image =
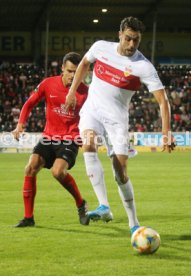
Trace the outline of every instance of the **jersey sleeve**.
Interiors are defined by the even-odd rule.
[[[25,124],[25,123],[28,118],[30,113],[35,105],[39,103],[44,96],[45,92],[45,81],[42,81],[32,93],[31,95],[25,103],[22,108],[21,111],[18,122],[19,123]]]
[[[92,63],[96,61],[97,56],[100,46],[100,44],[103,42],[101,41],[96,41],[90,48],[86,54],[85,55],[87,59],[90,63]]]
[[[142,83],[144,83],[148,89],[151,93],[157,90],[164,89],[164,87],[161,81],[155,68],[154,67],[151,63],[147,61],[146,64],[146,66],[143,74],[140,79]]]

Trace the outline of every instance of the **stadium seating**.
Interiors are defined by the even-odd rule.
[[[14,129],[17,123],[19,114],[23,104],[28,98],[32,90],[43,80],[45,72],[43,67],[38,66],[31,64],[11,64],[3,62],[0,66],[0,132],[5,131],[10,131]],[[157,67],[159,75],[166,89],[168,97],[170,101],[172,113],[172,130],[177,132],[182,131],[191,131],[191,66],[187,65],[161,65]],[[140,90],[136,92],[132,99],[130,106],[130,131],[140,132],[160,131],[161,122],[158,105],[154,99],[151,93],[150,94],[143,85]],[[42,101],[32,112],[26,126],[26,132],[41,132],[43,129],[45,120],[44,117],[44,104]],[[52,62],[48,69],[48,76],[51,76],[60,74],[61,62]],[[86,78],[89,82],[90,78]]]

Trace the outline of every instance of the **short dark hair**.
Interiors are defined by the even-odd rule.
[[[75,65],[78,65],[80,63],[81,59],[81,58],[80,54],[79,54],[75,52],[70,52],[66,54],[63,59],[63,64],[64,64],[68,61],[69,61]]]
[[[127,17],[122,20],[120,26],[120,31],[123,31],[128,28],[132,29],[134,31],[140,31],[138,32],[143,33],[145,29],[145,27],[143,23],[138,19],[136,17],[130,16],[131,17]]]

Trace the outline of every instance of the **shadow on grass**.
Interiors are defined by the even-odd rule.
[[[178,263],[183,262],[187,261],[185,262],[190,262],[191,260],[191,258],[187,256],[182,256],[176,254],[178,253],[172,253],[172,252],[170,249],[169,252],[162,252],[159,247],[159,249],[156,253],[152,254],[140,254],[135,252],[134,255],[135,257],[140,258],[144,258],[142,259],[146,258],[148,261],[148,258],[159,260],[165,260],[174,261],[172,262],[176,261]]]
[[[99,241],[102,237],[115,242],[119,242],[119,247],[121,246],[130,247],[130,232],[126,224],[110,223],[106,224],[100,221],[96,223],[91,222],[89,226],[85,226],[77,224],[71,223],[50,226],[42,225],[38,225],[33,228],[28,228],[31,230],[39,230],[37,231],[49,230],[53,232],[58,231],[62,234],[70,234],[72,239],[76,236],[83,236],[83,239],[88,241],[95,236]],[[137,253],[132,251],[133,256],[139,258],[143,258],[161,260],[167,260],[175,262],[183,262],[187,261],[187,262],[191,263],[191,256],[189,253],[189,248],[187,248],[187,244],[185,241],[191,241],[191,235],[187,234],[181,235],[167,235],[163,234],[165,235],[161,235],[161,239],[162,243],[159,249],[155,254],[151,254],[147,255]],[[123,239],[123,243],[121,245],[119,239]]]
[[[162,235],[165,237],[169,239],[170,240],[183,240],[184,241],[191,240],[191,235]]]
[[[91,234],[96,234],[101,236],[116,237],[125,237],[129,238],[130,236],[130,231],[127,225],[118,221],[108,223],[104,223],[101,221],[97,221],[99,222],[92,222],[91,221],[89,225],[82,226],[84,225],[69,224],[69,223],[62,225],[50,226],[40,225],[36,225],[35,228],[53,230],[64,232],[77,233],[83,233],[84,235],[84,232]],[[160,236],[162,240],[171,241],[175,241],[179,240],[186,241],[190,241],[191,239],[191,234],[175,235],[172,234],[166,235],[165,234]],[[79,229],[80,225],[81,229]],[[77,227],[78,229],[74,229]]]
[[[89,234],[103,236],[110,238],[118,238],[123,237],[130,238],[130,232],[128,228],[124,229],[123,228],[119,226],[120,227],[111,224],[99,223],[100,222],[92,224],[94,225],[89,224],[91,225],[87,226],[80,226],[83,228],[79,229],[79,226],[72,224],[68,224],[60,226],[50,226],[38,225],[34,228],[40,229],[43,229],[56,231],[81,234]],[[77,229],[74,228],[78,227],[77,228]]]

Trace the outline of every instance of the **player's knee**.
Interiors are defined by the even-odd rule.
[[[128,181],[128,177],[124,174],[121,174],[117,172],[114,173],[116,174],[114,174],[116,182],[120,185],[124,184]]]
[[[127,183],[128,179],[129,178],[125,175],[121,175],[123,176],[120,176],[120,182],[123,184]]]
[[[62,178],[63,180],[63,178],[66,174],[66,173],[62,168],[62,170],[58,168],[54,168],[54,166],[51,171],[52,172],[52,176],[57,180],[60,181]]]
[[[56,179],[58,180],[60,177],[60,171],[58,169],[52,168],[51,173],[52,171],[52,176]]]
[[[86,152],[96,152],[96,146],[93,144],[86,144],[84,145],[83,146],[83,151]]]
[[[30,176],[34,176],[38,173],[39,169],[37,165],[33,164],[27,164],[25,168],[25,175]]]

